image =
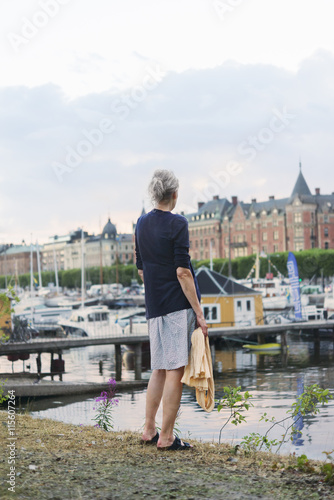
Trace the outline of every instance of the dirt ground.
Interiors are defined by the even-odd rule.
[[[8,463],[10,439],[8,433],[6,411],[0,411],[0,433],[1,445],[0,468],[0,496],[1,500],[14,499],[56,500],[79,499],[107,499],[111,500],[136,498],[163,499],[234,499],[283,499],[334,499],[334,487],[325,482],[321,470],[321,462],[312,461],[304,472],[298,468],[296,457],[279,457],[266,453],[258,453],[252,456],[234,455],[229,446],[191,441],[194,446],[193,451],[179,452],[159,452],[154,446],[140,445],[140,435],[132,433],[106,432],[90,426],[76,426],[45,419],[35,419],[27,415],[16,415],[15,468],[15,492],[8,491],[10,467]]]

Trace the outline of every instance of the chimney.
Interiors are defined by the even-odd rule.
[[[255,198],[251,199],[252,204],[253,203],[256,203],[258,201],[256,200],[258,199]]]
[[[315,191],[316,195],[320,195],[320,188],[316,188]]]
[[[198,211],[204,204],[204,202],[198,202]]]
[[[219,195],[215,195],[214,197],[213,195],[213,200],[219,200]]]
[[[236,196],[232,196],[232,203],[235,207],[237,205],[238,201],[238,197]]]
[[[271,195],[273,196],[269,196],[269,200],[274,200],[275,198],[275,196]]]

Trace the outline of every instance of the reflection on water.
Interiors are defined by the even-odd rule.
[[[264,412],[278,420],[285,417],[287,411],[303,391],[304,387],[316,383],[334,393],[334,346],[332,340],[322,340],[319,344],[315,344],[306,336],[291,336],[288,341],[289,350],[286,356],[280,353],[260,354],[246,351],[239,347],[228,347],[217,349],[215,359],[215,382],[217,399],[223,394],[223,387],[227,385],[238,386],[252,394],[254,407],[246,414],[247,422],[237,427],[230,424],[223,431],[222,440],[237,444],[243,436],[252,432],[265,433],[268,428],[268,423],[258,421]],[[282,447],[281,453],[305,454],[310,458],[324,459],[322,452],[334,450],[334,403],[332,402],[316,416],[307,416],[295,422],[298,431],[291,441]],[[78,349],[74,349],[64,354],[66,373],[62,379],[77,381],[107,381],[114,373],[114,351],[112,346],[96,346]],[[228,417],[227,413],[214,411],[208,415],[196,404],[195,392],[186,386],[183,393],[181,412],[178,423],[184,437],[191,437],[205,441],[218,441],[220,428]],[[76,424],[93,424],[93,398],[74,397],[68,397],[43,399],[32,403],[32,414],[38,417],[46,417]],[[139,431],[144,422],[145,402],[146,390],[134,390],[119,394],[120,405],[114,409],[114,430],[128,430]],[[128,352],[123,354],[123,379],[128,380],[134,379],[132,354]],[[144,365],[143,378],[149,378],[149,359],[144,356]],[[276,427],[269,437],[279,439],[283,432],[282,428]],[[156,419],[161,425],[161,409]]]

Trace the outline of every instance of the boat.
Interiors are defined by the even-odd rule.
[[[246,349],[257,351],[257,352],[262,351],[280,351],[281,349],[281,344],[277,343],[268,343],[266,344],[244,344],[242,347]]]
[[[133,329],[130,320],[131,313],[134,318],[142,312],[143,308],[134,308],[125,315],[120,315],[118,311],[110,311],[107,306],[101,305],[87,308],[83,308],[73,311],[69,319],[62,319],[57,322],[65,331],[68,336],[78,336],[98,338],[99,337],[119,337],[130,334],[144,334],[136,331],[136,321],[140,320],[134,320]],[[147,333],[147,323],[146,325],[146,335]],[[145,327],[146,320],[145,319],[144,326]]]
[[[262,293],[263,310],[284,310],[290,306],[290,285],[288,280],[274,277],[268,278],[250,278],[242,280],[238,280],[239,283],[254,290]]]

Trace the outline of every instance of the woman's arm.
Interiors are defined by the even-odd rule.
[[[197,321],[198,326],[201,327],[204,336],[208,336],[208,329],[203,313],[202,309],[197,296],[194,280],[191,272],[189,268],[178,267],[176,271],[178,280],[183,291],[190,304],[196,315]]]
[[[144,274],[142,269],[138,269],[138,273],[140,277],[144,284]]]

